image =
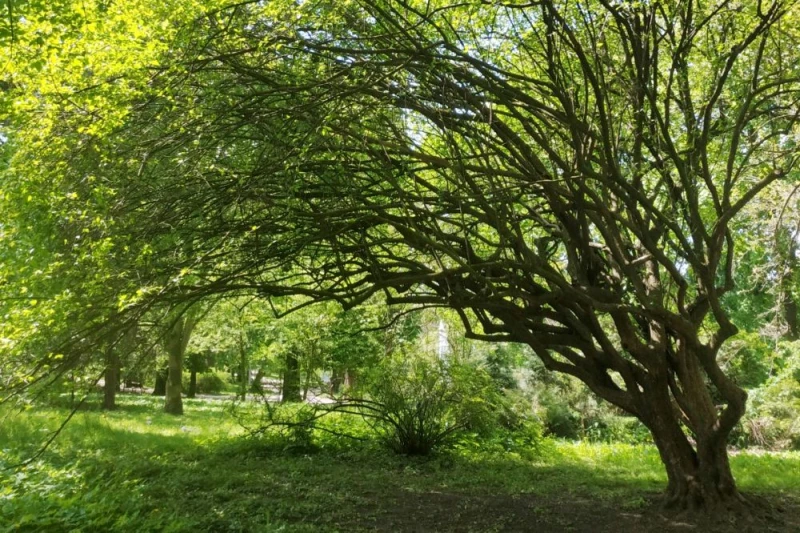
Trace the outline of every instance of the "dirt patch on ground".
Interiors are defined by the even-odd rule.
[[[762,509],[753,515],[722,518],[712,515],[690,515],[686,513],[665,513],[660,507],[657,495],[650,495],[635,509],[625,509],[631,505],[571,495],[562,497],[529,495],[506,496],[490,495],[472,495],[444,492],[430,492],[420,493],[400,491],[393,494],[375,494],[358,518],[348,528],[387,532],[483,532],[492,531],[515,532],[542,532],[643,533],[671,531],[737,533],[800,532],[800,501],[792,498],[776,499],[761,503]]]

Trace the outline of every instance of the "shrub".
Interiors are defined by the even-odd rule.
[[[572,440],[576,440],[580,437],[581,431],[581,415],[569,407],[566,403],[549,403],[545,409],[545,427],[548,434],[553,436]]]
[[[583,432],[582,437],[592,442],[639,444],[652,443],[652,437],[650,431],[636,418],[629,416],[623,416],[611,414],[606,414],[591,421]]]
[[[421,358],[385,361],[374,376],[369,391],[370,397],[351,401],[361,415],[374,421],[379,440],[395,452],[410,455],[427,455],[434,449],[453,442],[459,432],[470,430],[480,434],[487,434],[496,420],[496,393],[489,376],[481,370],[454,362]]]
[[[739,446],[757,446],[775,450],[788,449],[800,449],[800,420],[796,417],[800,407],[800,354],[789,352],[779,372],[768,380],[764,386],[749,391],[748,409],[740,424],[731,435],[730,442]]]
[[[373,440],[397,453],[408,455],[427,455],[436,449],[452,445],[485,447],[491,449],[517,452],[522,455],[535,455],[543,438],[543,426],[532,415],[530,404],[521,394],[505,395],[499,391],[489,374],[480,368],[455,361],[418,357],[385,360],[364,379],[364,395],[357,397],[341,397],[337,403],[292,406],[272,405],[265,401],[262,419],[256,423],[256,429],[246,428],[251,435],[275,435],[274,429],[283,436],[288,447],[307,450],[322,446],[327,448],[342,447],[330,438],[351,437],[350,442]]]
[[[219,394],[225,391],[227,386],[226,381],[223,374],[216,372],[200,374],[197,379],[197,392],[205,394]]]
[[[773,360],[776,356],[772,347],[765,339],[756,333],[750,332],[740,332],[736,337],[724,345],[719,356],[720,361],[727,374],[743,388],[754,388],[763,385],[768,379]]]

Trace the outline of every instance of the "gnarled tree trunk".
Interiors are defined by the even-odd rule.
[[[668,483],[664,503],[666,508],[692,509],[739,508],[744,500],[737,489],[730,466],[727,450],[727,438],[736,422],[744,412],[745,391],[741,391],[741,403],[729,403],[722,415],[718,416],[703,383],[683,383],[682,396],[692,396],[702,399],[685,412],[674,402],[669,390],[669,385],[666,380],[661,383],[653,383],[644,393],[642,420],[650,430],[668,476]],[[688,437],[681,424],[681,420],[691,427],[695,442]],[[704,413],[696,407],[706,405],[709,409]]]
[[[698,441],[695,449],[676,423],[667,423],[653,428],[653,436],[668,475],[668,483],[664,505],[669,508],[684,508],[691,509],[712,508],[722,505],[727,507],[738,506],[743,500],[737,489],[731,470],[725,441],[708,442]]]

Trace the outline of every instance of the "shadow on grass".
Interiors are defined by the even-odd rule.
[[[179,418],[152,412],[152,405],[123,404],[123,411],[100,416],[94,413],[78,417],[36,467],[28,469],[23,477],[0,476],[0,486],[9,486],[12,496],[0,502],[0,522],[13,525],[8,531],[58,531],[67,526],[122,531],[172,530],[177,531],[316,531],[324,530],[437,531],[535,530],[556,531],[659,531],[685,527],[658,513],[652,501],[664,488],[664,475],[655,450],[645,447],[561,443],[544,447],[541,454],[528,461],[517,456],[454,451],[423,459],[397,456],[368,445],[357,448],[332,445],[314,453],[294,448],[290,454],[283,439],[257,441],[238,438],[205,443],[186,425],[208,423],[218,414],[214,409]],[[743,489],[775,493],[792,490],[798,484],[800,460],[796,457],[741,456],[734,457],[734,468],[743,475]],[[20,424],[18,430],[0,427],[0,449],[11,449],[15,455],[40,436],[35,426]],[[755,475],[758,471],[770,474],[769,483]]]

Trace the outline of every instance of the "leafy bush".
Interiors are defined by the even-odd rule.
[[[226,380],[223,373],[215,372],[200,374],[197,379],[197,392],[205,394],[219,394],[225,391],[227,387]]]
[[[585,440],[596,442],[640,444],[653,442],[648,429],[634,417],[624,415],[620,410],[608,403],[599,401],[582,386],[573,380],[566,380],[555,387],[551,384],[536,390],[535,410],[543,421],[545,435],[571,440]]]
[[[535,420],[529,419],[521,422],[515,428],[500,427],[488,435],[482,435],[478,433],[469,433],[465,432],[459,435],[454,446],[459,450],[479,454],[498,454],[503,455],[509,453],[515,454],[524,459],[531,460],[541,457],[546,442],[552,442],[544,438],[542,425]]]
[[[398,453],[408,455],[427,455],[436,448],[451,444],[465,434],[472,434],[479,438],[489,438],[500,426],[501,419],[510,417],[502,407],[502,398],[487,372],[472,366],[430,358],[417,357],[402,359],[387,359],[364,380],[366,394],[359,397],[342,397],[337,403],[295,406],[274,406],[265,401],[264,418],[258,422],[256,429],[249,429],[251,434],[268,435],[271,428],[277,428],[289,442],[289,446],[312,448],[319,442],[321,433],[362,440],[372,439]],[[360,425],[344,420],[345,416],[364,420]]]
[[[426,455],[436,448],[452,442],[459,432],[472,431],[481,434],[488,434],[496,423],[497,394],[489,376],[481,370],[452,361],[448,362],[420,357],[402,360],[387,360],[373,376],[368,398],[354,400],[353,404],[363,416],[373,421],[380,441],[396,452],[409,455]]]
[[[566,403],[549,403],[545,409],[545,426],[548,434],[561,438],[576,440],[580,437],[582,421],[579,413],[572,409]]]
[[[635,444],[645,444],[652,443],[652,437],[650,431],[637,419],[631,416],[624,416],[609,414],[593,420],[582,433],[582,438],[592,442],[618,443]]]
[[[733,339],[724,345],[719,357],[723,368],[729,376],[743,388],[754,388],[763,385],[769,377],[771,365],[776,356],[772,347],[765,339],[756,333],[750,332],[741,332]]]
[[[787,348],[795,348],[796,343],[789,343],[783,346],[785,358],[780,370],[761,387],[749,391],[748,409],[740,424],[731,436],[731,443],[741,446],[757,446],[770,449],[800,449],[800,420],[796,417],[800,409],[800,354],[794,351],[787,351]]]

